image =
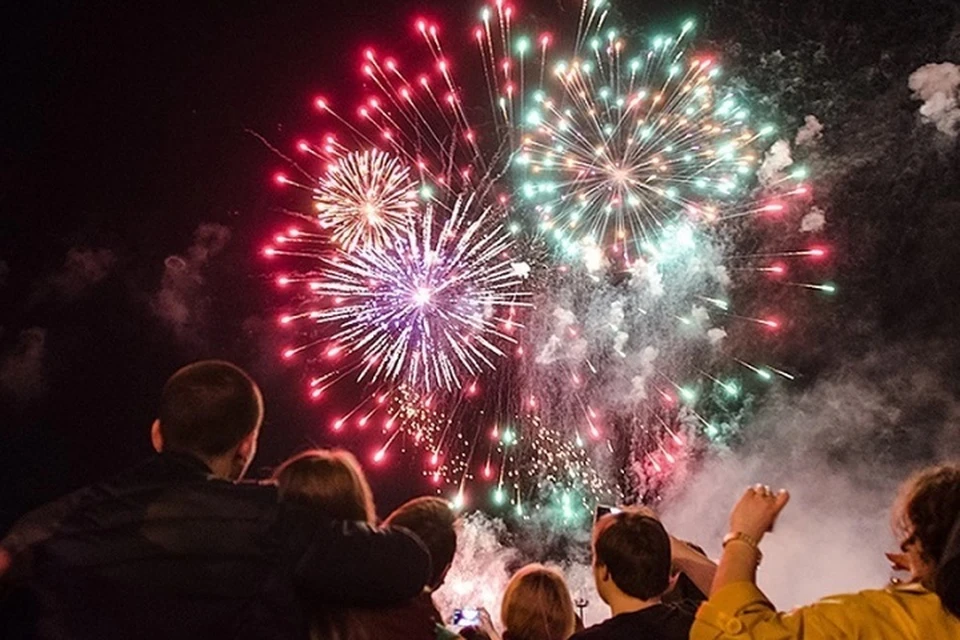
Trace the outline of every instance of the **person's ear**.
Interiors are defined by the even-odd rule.
[[[675,589],[681,574],[680,572],[673,572],[671,574],[666,592],[671,592]]]
[[[244,460],[247,465],[256,456],[258,436],[258,430],[256,428],[242,440],[238,446],[236,455]]]
[[[612,580],[612,578],[608,569],[605,565],[599,565],[602,581],[606,582]]]
[[[155,420],[151,427],[151,442],[154,449],[157,453],[163,453],[163,438],[159,420]]]

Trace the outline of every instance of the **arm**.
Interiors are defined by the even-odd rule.
[[[422,543],[412,534],[401,528],[377,529],[361,523],[337,522],[320,529],[296,567],[295,574],[297,582],[322,602],[332,604],[366,605],[371,606],[398,603],[418,595],[428,581],[430,573],[430,557]]]
[[[672,559],[677,568],[690,579],[697,588],[705,594],[709,593],[717,570],[717,564],[682,541],[670,535]]]
[[[726,543],[713,581],[709,600],[699,608],[690,636],[691,640],[711,640],[730,637],[771,638],[844,637],[857,630],[851,623],[851,615],[858,607],[860,596],[846,596],[826,600],[786,613],[778,612],[756,585],[756,573],[761,555],[758,546],[764,535],[772,530],[777,517],[789,500],[789,494],[785,490],[774,494],[767,488],[758,485],[747,490],[730,515],[730,532],[747,535],[748,540],[734,539]]]
[[[768,488],[759,486],[749,488],[735,506],[730,517],[730,532],[734,534],[744,534],[752,543],[746,540],[738,539],[725,544],[718,569],[711,590],[711,596],[728,585],[744,582],[756,585],[756,570],[761,557],[759,544],[766,533],[772,530],[777,517],[789,500],[789,493],[783,490],[773,494]]]

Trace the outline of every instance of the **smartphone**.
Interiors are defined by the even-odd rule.
[[[602,505],[598,504],[595,510],[594,523],[595,523],[601,518],[609,514],[616,514],[621,512],[621,509],[617,507],[606,505]]]
[[[459,609],[460,608],[454,610],[451,621],[451,625],[463,627],[479,624],[480,618],[479,609],[473,608],[467,608]]]

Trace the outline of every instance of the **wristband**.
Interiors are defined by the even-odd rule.
[[[762,559],[763,555],[758,543],[754,538],[742,532],[731,532],[724,537],[722,543],[722,548],[726,547],[728,543],[737,541],[745,543],[753,549],[757,556],[757,564],[759,564]]]

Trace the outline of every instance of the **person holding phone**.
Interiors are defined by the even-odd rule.
[[[662,598],[673,588],[679,576],[673,569],[683,571],[701,591],[707,591],[717,566],[707,558],[684,543],[668,535],[663,526],[650,510],[642,508],[599,510],[593,533],[593,569],[597,592],[610,608],[613,617],[572,636],[571,640],[626,640],[640,637],[655,640],[686,640],[694,619],[695,605],[687,602],[665,603]]]

